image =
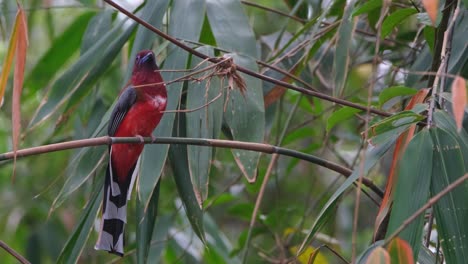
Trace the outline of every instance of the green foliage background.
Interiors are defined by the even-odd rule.
[[[138,188],[133,194],[128,213],[126,255],[123,259],[92,249],[96,239],[102,183],[107,162],[106,146],[61,151],[19,159],[16,165],[16,181],[11,184],[12,161],[0,161],[0,239],[34,263],[135,263],[267,263],[277,261],[307,262],[314,248],[321,248],[315,263],[338,263],[342,260],[323,245],[330,247],[346,260],[352,260],[353,209],[359,203],[356,255],[373,249],[374,222],[381,198],[367,187],[362,188],[367,194],[358,201],[352,184],[360,174],[363,159],[365,176],[383,189],[389,172],[392,148],[398,135],[427,115],[428,104],[422,104],[409,111],[403,111],[408,99],[420,89],[428,86],[427,77],[416,72],[430,71],[435,52],[436,29],[418,1],[392,1],[382,24],[382,35],[377,72],[372,67],[382,1],[260,0],[250,2],[233,0],[148,0],[144,1],[119,1],[128,10],[187,45],[210,56],[232,55],[236,64],[271,77],[365,106],[374,72],[377,77],[369,98],[373,107],[396,115],[390,118],[374,115],[369,116],[376,135],[372,140],[377,146],[367,146],[362,137],[366,116],[364,112],[290,90],[285,91],[266,107],[269,91],[281,89],[266,81],[242,74],[248,88],[244,97],[236,89],[227,94],[228,81],[213,77],[210,82],[177,82],[168,86],[170,110],[196,108],[222,92],[221,99],[198,111],[185,114],[167,113],[155,132],[156,136],[230,139],[271,144],[317,156],[353,171],[348,179],[324,167],[294,158],[279,156],[267,183],[255,226],[249,229],[255,203],[272,156],[256,152],[178,145],[149,145],[145,147]],[[25,0],[20,1],[28,16],[29,42],[25,83],[22,98],[22,148],[104,135],[110,109],[130,74],[134,55],[141,49],[153,49],[166,82],[187,74],[175,71],[196,67],[200,60],[139,25],[100,0],[62,1],[63,5],[53,1]],[[444,99],[442,109],[435,112],[435,129],[421,128],[403,158],[388,235],[432,196],[466,172],[468,156],[468,137],[464,129],[457,133],[450,109],[451,102]],[[468,185],[462,185],[434,207],[439,239],[457,234],[457,240],[442,246],[448,263],[463,263],[465,256],[453,247],[468,247],[466,228],[451,223],[467,223],[468,217],[464,211]],[[447,72],[468,78],[466,35],[468,15],[465,1],[460,1],[460,13],[455,23]],[[434,263],[437,237],[426,247],[422,242],[423,226],[428,219],[422,217],[402,233],[421,263]],[[0,62],[4,59],[17,7],[15,1],[0,1]],[[10,79],[0,116],[0,153],[11,151],[11,97],[12,83]],[[295,75],[299,81],[264,66],[262,61]],[[16,263],[12,257],[0,249],[0,263]],[[433,149],[454,149],[455,152],[429,152]],[[451,81],[448,77],[444,92],[449,95]],[[452,208],[453,214],[444,214],[444,208]],[[418,156],[422,148],[431,154]],[[296,258],[302,244],[305,253]],[[279,14],[264,7],[285,13]],[[256,177],[254,184],[247,180]]]

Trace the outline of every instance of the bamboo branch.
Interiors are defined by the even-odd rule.
[[[87,147],[125,143],[129,144],[180,144],[227,148],[248,150],[271,154],[277,154],[297,158],[327,168],[340,174],[347,178],[351,175],[352,170],[330,161],[308,154],[290,149],[267,144],[249,142],[225,140],[215,139],[193,138],[160,137],[153,140],[149,137],[143,139],[143,143],[139,137],[114,137],[105,136],[94,138],[70,141],[29,148],[25,149],[17,150],[16,154],[17,158],[25,157],[35,155],[64,150]],[[363,183],[373,191],[378,197],[383,197],[383,193],[369,178],[364,178]],[[0,154],[0,161],[9,160],[13,159],[13,152]]]
[[[18,253],[1,240],[0,241],[0,247],[2,248],[12,256],[17,259],[20,263],[25,264],[31,264],[27,259]]]

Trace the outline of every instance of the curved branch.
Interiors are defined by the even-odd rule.
[[[24,257],[18,253],[10,247],[4,242],[1,239],[0,242],[0,247],[2,248],[6,251],[12,256],[17,259],[20,263],[25,264],[30,264],[30,262]]]
[[[329,169],[339,173],[347,178],[351,175],[352,170],[330,161],[308,154],[290,149],[267,144],[248,142],[216,139],[194,138],[160,137],[153,140],[149,137],[145,138],[143,143],[139,137],[114,137],[104,136],[102,137],[94,138],[70,141],[23,149],[16,151],[16,157],[18,158],[58,151],[86,147],[108,145],[120,143],[147,144],[178,144],[193,145],[215,147],[239,149],[254,151],[271,154],[277,154],[297,158]],[[373,191],[378,197],[383,197],[383,193],[369,178],[364,178],[363,183]],[[0,161],[13,159],[15,153],[11,152],[0,154]]]
[[[358,109],[382,116],[386,117],[391,116],[391,113],[368,107],[328,95],[291,84],[250,70],[246,68],[236,65],[237,70],[251,76],[286,88],[294,90],[307,95],[316,97],[324,100],[353,108]],[[218,63],[221,58],[212,58],[198,51],[193,49],[171,36],[161,31],[132,13],[111,0],[103,0],[133,20],[165,39],[171,42],[177,46],[200,58],[205,59],[213,63]]]

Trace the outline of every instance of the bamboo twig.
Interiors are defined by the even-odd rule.
[[[347,178],[351,175],[352,170],[333,162],[308,154],[294,150],[267,144],[249,142],[225,140],[216,139],[194,138],[161,137],[153,139],[150,137],[143,138],[143,143],[139,137],[114,137],[104,136],[102,137],[77,140],[64,142],[41,146],[17,150],[16,154],[18,158],[41,154],[58,151],[78,148],[126,143],[131,144],[182,144],[226,148],[241,149],[261,152],[271,154],[278,154],[292,157],[304,160],[339,173]],[[364,178],[363,183],[373,191],[377,195],[382,198],[383,194],[382,190],[378,187],[368,178]],[[13,159],[13,152],[0,154],[0,161],[10,160]]]

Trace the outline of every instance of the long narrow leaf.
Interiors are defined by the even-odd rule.
[[[463,248],[468,248],[468,227],[466,224],[468,221],[468,206],[466,202],[468,199],[468,182],[461,185],[439,200],[434,207],[438,233],[440,237],[445,259],[450,263],[464,263],[468,262],[468,252]],[[432,173],[431,192],[434,194],[438,193],[451,183],[466,173],[468,166],[468,159],[462,154],[466,152],[466,146],[462,145],[448,132],[439,128],[431,129],[431,136],[434,142],[434,161],[432,165]]]

